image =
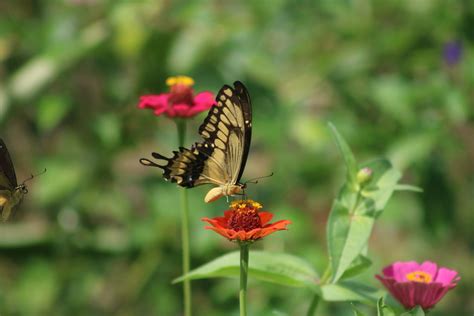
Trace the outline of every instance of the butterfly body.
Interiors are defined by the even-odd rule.
[[[14,168],[8,151],[4,141],[0,138],[0,211],[2,215],[2,220],[7,220],[11,213],[14,207],[19,204],[24,196],[28,191],[26,186],[24,183],[18,184]]]
[[[218,199],[223,196],[232,196],[238,194],[242,194],[244,189],[244,185],[239,183],[240,184],[233,185],[235,184],[225,184],[214,188],[209,191],[206,195],[204,199],[206,203],[212,202]]]
[[[190,149],[182,147],[173,152],[173,157],[169,158],[157,153],[151,153],[154,159],[166,161],[164,165],[156,163],[144,158],[139,160],[143,165],[157,167],[163,169],[163,177],[183,187],[189,188],[204,184],[212,184],[217,186],[209,191],[205,198],[205,202],[212,202],[223,196],[230,196],[242,193],[245,186],[240,181],[246,162],[250,146],[252,116],[250,98],[244,85],[237,81],[232,88],[226,84],[221,88],[216,97],[216,103],[211,109],[199,129],[199,133],[203,137],[203,141],[194,144]]]
[[[13,208],[20,203],[26,193],[28,193],[26,186],[22,184],[16,187],[13,191],[5,190],[0,190],[0,211],[2,214],[2,220],[6,221],[9,217]]]

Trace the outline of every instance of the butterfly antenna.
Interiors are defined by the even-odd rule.
[[[46,167],[42,172],[38,173],[35,175],[31,174],[31,176],[25,180],[23,181],[23,185],[24,184],[29,181],[33,179],[35,177],[39,176],[43,174],[47,171]]]
[[[250,183],[257,184],[259,179],[268,178],[268,177],[272,177],[274,174],[272,171],[271,174],[264,176],[254,178],[246,181],[244,184]]]

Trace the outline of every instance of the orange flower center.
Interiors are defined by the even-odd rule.
[[[233,212],[228,221],[228,226],[236,231],[244,231],[248,232],[256,228],[262,228],[261,220],[258,214],[258,210],[262,207],[259,203],[251,200],[245,200],[243,201],[235,201],[231,203],[231,209]]]
[[[426,283],[431,283],[432,279],[432,277],[430,274],[423,271],[413,271],[415,272],[408,273],[406,276],[407,280],[415,282]]]

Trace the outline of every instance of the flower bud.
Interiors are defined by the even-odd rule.
[[[373,172],[371,168],[366,167],[359,170],[356,176],[357,183],[360,185],[362,185],[368,182],[372,177]]]

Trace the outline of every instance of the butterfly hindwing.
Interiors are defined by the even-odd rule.
[[[228,184],[238,184],[244,169],[249,150],[251,137],[251,108],[250,99],[244,84],[235,81],[233,88],[225,84],[216,95],[216,103],[211,109],[199,129],[199,133],[203,138],[203,142],[196,143],[189,149],[181,147],[178,151],[173,152],[173,157],[168,158],[156,153],[151,153],[155,159],[164,160],[167,164],[159,165],[147,159],[141,159],[140,162],[145,165],[158,167],[164,170],[163,174],[164,178],[172,181],[183,187],[192,187],[203,184],[213,184],[221,186]]]

